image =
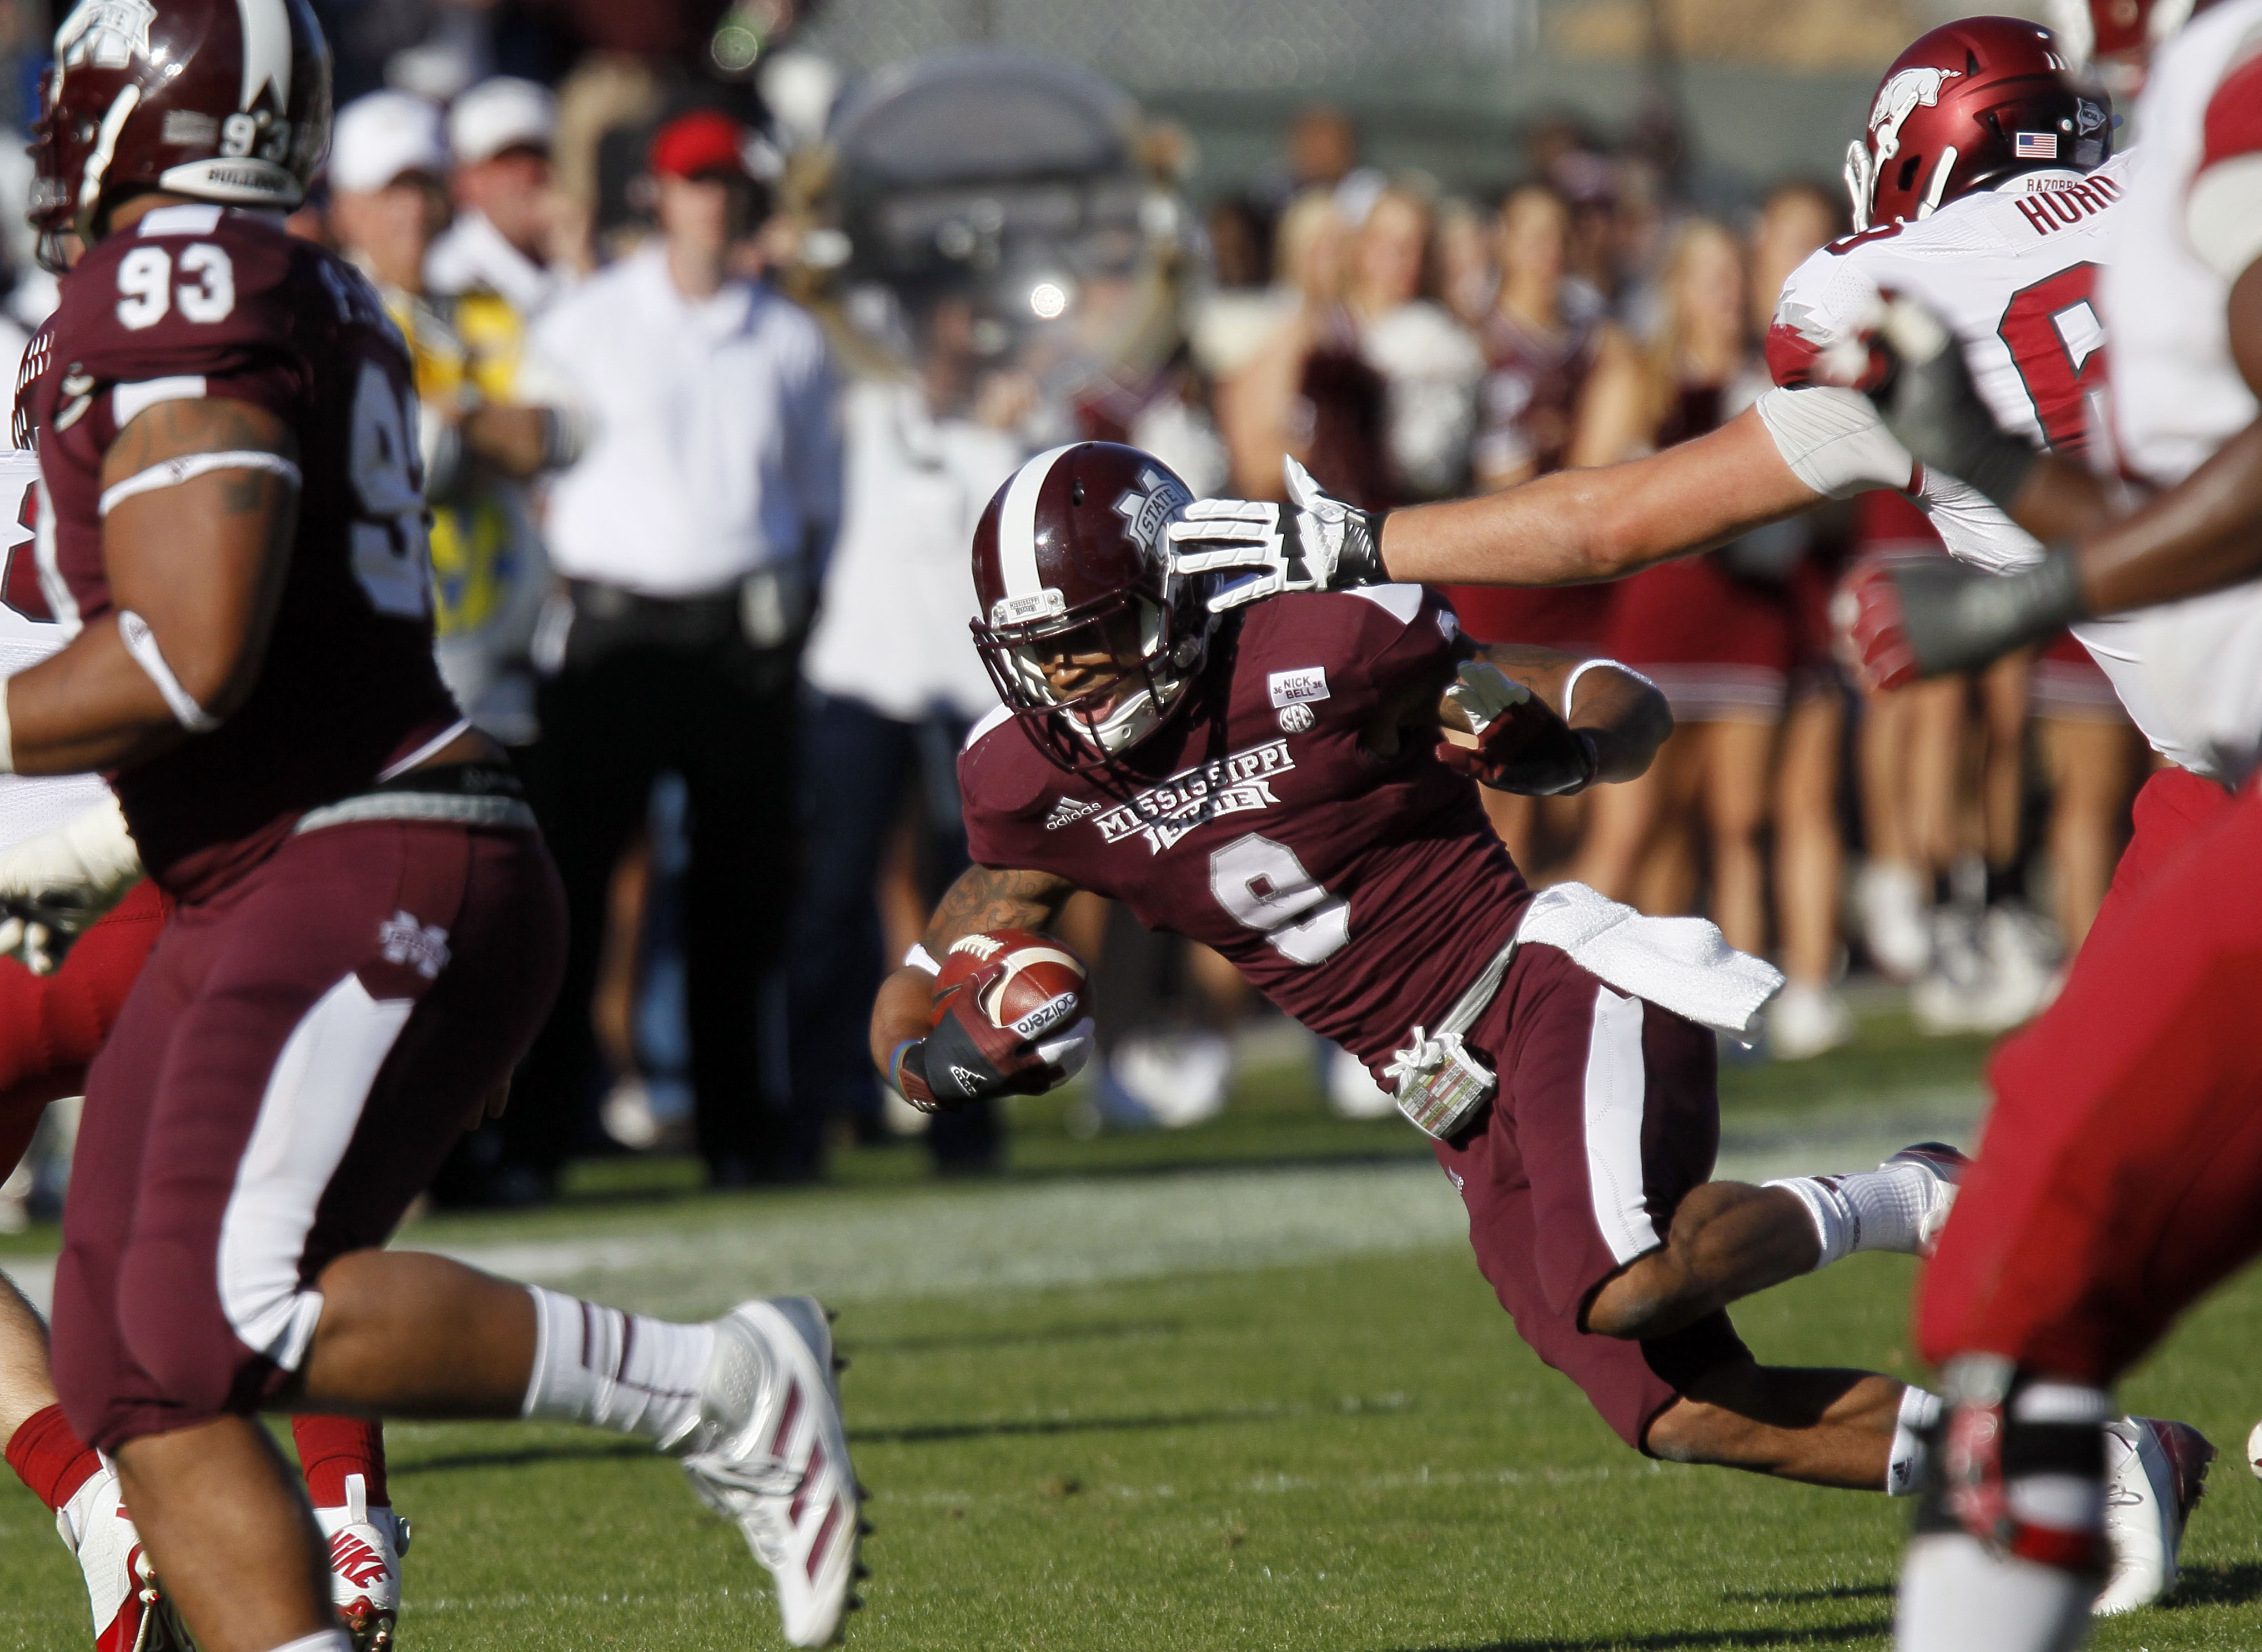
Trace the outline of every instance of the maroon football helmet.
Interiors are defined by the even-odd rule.
[[[1028,460],[994,496],[975,530],[972,566],[981,612],[970,629],[1000,696],[1048,758],[1078,773],[1104,769],[1160,727],[1184,704],[1204,657],[1212,618],[1193,592],[1168,571],[1163,530],[1193,497],[1181,479],[1158,460],[1137,449],[1108,442],[1082,442],[1053,449]],[[1056,695],[1042,668],[1052,656],[1120,644],[1135,637],[1137,657],[1120,676],[1067,699]]]
[[[1865,135],[1849,146],[1845,170],[1856,230],[1927,217],[1941,205],[2016,173],[2046,168],[2093,169],[2110,154],[2111,115],[2108,103],[2078,90],[2066,78],[2072,62],[2047,29],[2021,19],[1981,16],[1933,29],[1904,51],[1886,73],[1875,97]]]
[[[44,262],[64,231],[97,240],[104,209],[133,189],[161,189],[223,205],[286,209],[298,205],[328,147],[331,111],[329,54],[306,0],[82,0],[58,27],[31,149],[36,166],[30,220],[41,234]]]

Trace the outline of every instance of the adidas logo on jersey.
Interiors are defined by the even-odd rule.
[[[1104,806],[1095,801],[1076,800],[1062,795],[1044,822],[1045,830],[1056,830],[1100,809]]]

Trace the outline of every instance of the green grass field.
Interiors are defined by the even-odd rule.
[[[1253,1074],[1216,1124],[1176,1135],[1070,1139],[1055,1103],[1018,1119],[1012,1174],[984,1184],[929,1184],[908,1147],[844,1159],[838,1186],[786,1196],[710,1197],[690,1192],[688,1167],[661,1160],[589,1167],[564,1207],[527,1217],[425,1222],[403,1239],[678,1314],[712,1311],[747,1290],[815,1287],[840,1304],[845,1395],[860,1474],[874,1490],[867,1609],[851,1621],[851,1646],[910,1648],[1507,1649],[1885,1648],[1905,1505],[1646,1462],[1619,1446],[1573,1389],[1523,1348],[1456,1236],[1459,1206],[1407,1126],[1329,1119],[1293,1067]],[[460,1425],[393,1430],[394,1500],[418,1529],[407,1569],[404,1648],[700,1648],[779,1646],[766,1583],[735,1535],[693,1502],[672,1466],[614,1440],[547,1427]],[[2192,1419],[2227,1450],[2186,1548],[2186,1584],[2174,1603],[2105,1627],[2107,1648],[2250,1648],[2262,1643],[2262,1497],[2237,1461],[2262,1389],[2248,1374],[2262,1318],[2262,1282],[2247,1281],[2212,1301],[2129,1388],[2133,1408]],[[1852,1167],[1895,1141],[1958,1128],[1977,1103],[1976,1044],[1920,1042],[1891,1019],[1870,1022],[1858,1049],[1798,1067],[1732,1067],[1725,1076],[1729,1173]],[[1741,1305],[1737,1321],[1762,1358],[1912,1371],[1904,1333],[1912,1263],[1866,1256]],[[37,1504],[10,1478],[0,1483],[0,1648],[85,1644],[77,1574]],[[34,1276],[52,1233],[8,1241],[0,1264]]]

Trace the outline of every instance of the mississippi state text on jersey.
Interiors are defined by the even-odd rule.
[[[263,668],[247,702],[220,728],[119,773],[113,781],[150,872],[176,894],[195,899],[270,851],[303,811],[365,787],[458,720],[433,664],[421,469],[407,356],[373,290],[350,265],[258,214],[198,205],[161,207],[92,248],[63,280],[58,311],[26,359],[35,376],[19,394],[18,419],[34,435],[42,475],[38,542],[42,592],[67,636],[114,607],[105,576],[99,505],[104,453],[139,413],[169,398],[236,399],[270,411],[294,431],[303,478],[290,564]]]
[[[977,727],[959,762],[970,856],[983,866],[1046,872],[1125,903],[1141,923],[1212,945],[1288,1015],[1349,1048],[1379,1074],[1419,1024],[1433,1026],[1516,927],[1530,892],[1484,817],[1474,786],[1436,760],[1437,699],[1453,674],[1455,621],[1441,600],[1412,585],[1387,585],[1351,593],[1290,594],[1247,607],[1218,634],[1187,710],[1127,753],[1115,772],[1074,776],[1048,759],[1003,710]],[[1375,756],[1361,740],[1382,707],[1404,707],[1394,756]]]

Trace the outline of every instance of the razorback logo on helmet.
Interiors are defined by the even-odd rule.
[[[1875,161],[1879,166],[1898,155],[1900,129],[1917,107],[1937,107],[1941,90],[1948,81],[1962,77],[1963,71],[1927,67],[1903,69],[1889,76],[1877,96],[1869,123]]]
[[[1926,218],[1946,203],[2022,171],[2069,164],[2084,171],[2100,164],[2109,154],[2109,111],[2078,94],[2066,78],[2069,61],[2048,30],[2017,18],[1979,17],[1946,25],[1920,37],[1898,56],[1878,85],[1863,136],[1848,145],[1845,170],[1856,232]]]

